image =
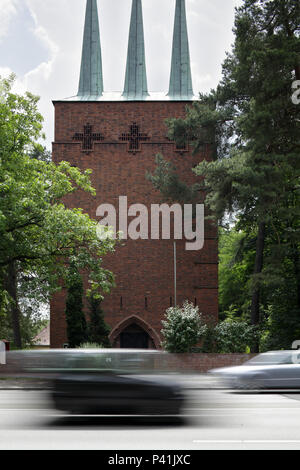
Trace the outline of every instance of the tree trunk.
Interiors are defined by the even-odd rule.
[[[15,262],[11,262],[8,266],[7,270],[6,281],[6,288],[8,293],[12,300],[10,308],[12,330],[13,328],[14,342],[16,347],[22,349],[22,344],[20,326],[20,313],[17,296],[17,280],[16,267]]]
[[[266,226],[265,222],[259,223],[257,242],[256,245],[256,254],[254,271],[254,275],[258,275],[262,272],[263,264],[263,258],[265,238],[265,226]],[[251,312],[251,321],[252,325],[259,325],[260,319],[260,286],[255,283],[255,285],[252,293]],[[258,341],[253,347],[251,352],[259,352],[259,345]]]

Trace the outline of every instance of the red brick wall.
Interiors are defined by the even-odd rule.
[[[190,169],[208,154],[205,148],[202,155],[193,156],[190,148],[188,152],[180,153],[176,151],[174,143],[168,140],[165,119],[173,117],[184,117],[187,103],[175,102],[55,102],[55,141],[53,145],[53,161],[66,160],[82,169],[93,168],[92,182],[97,191],[97,196],[93,197],[80,191],[67,198],[67,204],[71,207],[82,207],[91,217],[96,218],[96,209],[100,204],[109,203],[118,207],[118,196],[128,196],[128,205],[136,203],[148,205],[163,202],[159,192],[155,191],[152,185],[145,177],[146,171],[154,171],[156,154],[161,153],[174,163],[183,180],[190,183],[198,181]],[[117,286],[105,299],[103,306],[107,321],[113,329],[118,325],[122,330],[122,321],[133,316],[139,318],[141,324],[149,333],[158,348],[160,340],[161,321],[165,311],[170,305],[170,296],[174,301],[173,266],[173,240],[129,240],[118,246],[115,254],[106,256],[103,265],[115,273]],[[216,228],[206,223],[204,249],[200,251],[185,251],[185,241],[177,241],[177,302],[180,303],[186,299],[196,302],[207,321],[216,322],[218,315],[218,272],[217,233]],[[51,305],[51,347],[61,347],[66,340],[66,333],[64,313],[65,305],[65,292],[63,291],[53,298]],[[127,133],[134,121],[140,126],[140,132],[148,134],[150,140],[141,144],[141,150],[135,154],[128,152],[127,143],[118,140],[122,133]],[[93,150],[88,154],[82,150],[82,144],[73,140],[74,132],[83,132],[83,127],[88,123],[92,125],[94,133],[101,133],[104,137],[103,142],[95,143]],[[123,309],[119,308],[121,296],[123,301]],[[145,296],[148,301],[148,309],[145,308]],[[117,338],[117,332],[112,331],[112,336]]]
[[[198,372],[205,373],[211,369],[225,367],[240,365],[249,360],[256,355],[254,354],[205,354],[195,353],[193,354],[172,354],[167,356],[167,360],[166,362],[171,370],[181,371],[188,373]]]

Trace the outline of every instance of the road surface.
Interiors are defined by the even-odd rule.
[[[152,450],[249,449],[300,449],[300,394],[284,392],[276,393],[237,392],[217,390],[192,390],[188,392],[188,398],[182,422],[170,422],[142,419],[133,419],[129,417],[117,418],[89,417],[67,417],[52,409],[47,391],[1,390],[0,395],[0,450],[52,449],[91,450]]]

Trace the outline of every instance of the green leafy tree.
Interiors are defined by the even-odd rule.
[[[109,339],[110,327],[106,323],[104,319],[104,315],[103,311],[101,307],[101,297],[94,295],[88,299],[89,307],[90,320],[89,325],[89,342],[99,344],[106,348],[110,348],[110,343]]]
[[[182,307],[172,307],[167,310],[165,316],[165,320],[162,321],[163,328],[161,331],[164,338],[162,345],[169,353],[184,353],[191,352],[192,347],[198,343],[206,330],[206,328],[202,323],[201,314],[199,314],[199,309],[187,301],[185,301]]]
[[[22,341],[20,325],[22,314],[20,307],[23,287],[27,292],[28,299],[37,299],[43,302],[48,302],[52,294],[66,283],[69,267],[73,262],[78,270],[85,271],[89,279],[89,292],[108,292],[113,285],[113,274],[102,267],[101,260],[106,253],[114,250],[115,241],[108,237],[105,241],[98,239],[96,229],[98,224],[80,209],[67,209],[64,203],[65,197],[78,190],[87,191],[93,198],[96,194],[90,183],[90,169],[83,172],[66,162],[62,162],[57,165],[50,161],[43,147],[36,143],[42,136],[42,117],[37,110],[38,98],[29,93],[22,96],[12,93],[14,77],[0,81],[0,294],[0,310],[7,318],[6,324],[12,329],[15,347],[22,347]]]
[[[66,316],[68,344],[70,348],[74,348],[78,347],[87,340],[87,325],[85,315],[83,309],[83,285],[82,278],[76,267],[74,265],[69,268],[67,283],[67,291],[66,308],[65,312]]]

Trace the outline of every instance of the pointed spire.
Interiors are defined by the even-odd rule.
[[[99,26],[97,4],[97,0],[87,0],[86,9],[85,24],[83,42],[82,57],[78,95],[79,96],[101,96],[103,92],[103,84],[102,61]]]
[[[132,0],[131,22],[130,26],[127,61],[125,82],[123,95],[128,99],[138,100],[143,99],[148,95],[147,79],[146,72],[145,56],[144,35],[143,22],[142,5],[141,0]]]
[[[190,58],[188,35],[186,15],[185,0],[176,0],[175,22],[174,27],[173,43],[172,60],[169,92],[168,96],[172,99],[190,100],[193,96],[193,91]]]

